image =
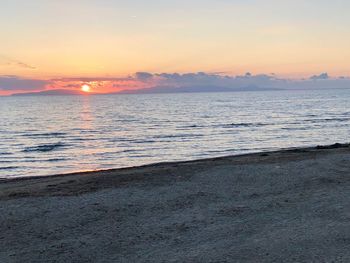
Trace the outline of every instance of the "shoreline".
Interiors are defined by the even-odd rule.
[[[173,161],[168,161],[151,163],[139,165],[116,168],[101,169],[81,171],[71,172],[66,173],[45,175],[33,176],[23,176],[8,178],[0,178],[0,184],[8,182],[37,179],[50,178],[69,176],[87,175],[91,175],[99,173],[105,173],[116,172],[126,170],[156,167],[166,165],[171,165],[194,164],[202,162],[213,161],[227,159],[241,158],[246,157],[256,157],[260,156],[263,157],[267,154],[291,153],[301,153],[305,152],[314,153],[320,150],[326,150],[346,148],[350,148],[350,143],[333,143],[335,144],[311,146],[282,148],[277,150],[267,151],[260,151],[256,152],[221,156],[189,160]]]
[[[180,162],[163,163],[127,168],[52,176],[13,179],[0,182],[0,262],[170,262],[250,262],[350,262],[350,208],[349,204],[350,186],[350,144],[333,144],[333,145],[291,149]]]
[[[266,152],[260,152],[236,155],[199,159],[186,161],[164,162],[121,168],[101,170],[78,172],[40,176],[23,177],[19,177],[4,179],[0,179],[0,200],[5,199],[18,198],[32,196],[76,195],[96,191],[107,188],[112,188],[124,183],[148,179],[143,174],[147,174],[152,173],[156,176],[164,170],[171,169],[191,168],[198,169],[205,169],[211,166],[227,164],[236,165],[244,165],[262,163],[268,163],[290,161],[303,159],[314,158],[319,155],[335,153],[341,153],[350,149],[350,144],[335,143],[330,145],[321,145],[313,147],[295,147]],[[65,190],[68,181],[70,184],[69,191]],[[84,187],[85,184],[94,184],[89,188]],[[32,187],[26,187],[27,182],[31,183]],[[45,190],[44,188],[50,188]]]

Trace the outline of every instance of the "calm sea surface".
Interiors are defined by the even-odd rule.
[[[350,127],[350,90],[315,90],[311,91],[285,91],[181,94],[93,96],[42,96],[20,97],[0,97],[0,178],[46,175],[89,170],[125,167],[158,162],[184,160],[230,155],[279,149],[288,147],[309,146],[339,142],[348,142]]]

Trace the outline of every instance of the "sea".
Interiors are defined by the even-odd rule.
[[[150,94],[70,96],[16,96],[0,97],[0,178],[7,178],[51,175],[75,172],[127,167],[163,162],[182,161],[206,158],[276,150],[285,148],[322,145],[349,142],[350,120],[350,90],[306,90],[206,93]]]

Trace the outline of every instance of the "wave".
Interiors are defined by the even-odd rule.
[[[66,158],[51,158],[53,159],[48,159],[44,161],[51,162],[58,162],[65,161],[68,159]]]
[[[40,145],[32,147],[27,147],[21,152],[49,152],[65,146],[67,146],[66,145],[60,142],[59,143],[47,144]]]
[[[127,143],[127,142],[135,144],[140,144],[155,143],[159,141],[158,139],[163,139],[182,138],[187,138],[191,137],[192,138],[205,136],[202,134],[196,134],[184,133],[183,134],[179,134],[159,135],[155,135],[150,138],[140,139],[119,138],[113,138],[108,140],[108,142],[122,142]]]
[[[200,130],[198,129],[203,129],[209,126],[199,125],[185,125],[183,126],[179,126],[175,128],[178,131],[190,131],[195,129]]]
[[[0,167],[0,170],[11,170],[21,168],[18,166],[9,166],[5,167]]]
[[[78,137],[70,137],[69,140],[72,141],[94,141],[101,140],[104,138],[94,138]]]
[[[273,124],[267,123],[231,123],[229,124],[224,124],[219,126],[227,128],[246,127],[255,127],[268,126]]]
[[[292,131],[301,131],[314,129],[314,127],[304,126],[306,127],[282,127],[281,130]]]
[[[304,122],[315,123],[333,122],[345,122],[350,121],[350,118],[344,117],[346,118],[333,118],[317,119],[310,119],[304,120]]]
[[[309,119],[299,120],[292,122],[285,122],[265,123],[255,123],[251,122],[243,123],[232,123],[228,124],[218,125],[219,127],[230,128],[249,127],[259,127],[277,125],[292,125],[290,124],[300,125],[308,123],[316,124],[319,123],[338,122],[349,122],[350,118],[348,117],[344,117],[346,118],[334,118],[314,119]]]
[[[68,134],[67,133],[59,132],[50,132],[46,133],[35,133],[23,134],[23,136],[28,137],[36,137],[45,138],[50,137],[48,138],[55,137],[63,137]]]
[[[152,143],[157,142],[156,140],[148,139],[136,139],[120,138],[110,138],[112,139],[108,139],[108,142],[114,143],[118,143],[123,142],[123,143],[128,142],[136,144],[141,144]]]
[[[0,156],[8,155],[12,155],[14,153],[4,152],[0,152]]]
[[[167,135],[156,135],[152,137],[158,139],[175,138],[180,138],[197,137],[201,137],[205,135],[202,134],[171,134]]]

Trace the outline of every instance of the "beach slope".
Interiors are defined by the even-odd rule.
[[[0,262],[292,262],[350,262],[350,146],[337,144],[329,147],[305,148],[184,162],[158,164],[140,167],[38,178],[3,180],[0,184]]]

